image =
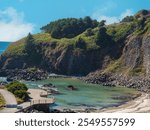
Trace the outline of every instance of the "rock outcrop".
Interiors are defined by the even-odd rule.
[[[142,89],[149,88],[150,84],[150,25],[150,11],[142,10],[133,17],[132,21],[124,22],[103,27],[104,31],[107,30],[105,33],[105,40],[104,42],[101,35],[100,39],[101,43],[96,43],[98,34],[98,27],[94,29],[90,29],[91,33],[88,37],[86,31],[76,37],[69,39],[65,38],[59,39],[53,39],[49,34],[45,34],[41,33],[33,36],[35,43],[33,43],[34,49],[30,56],[27,53],[25,49],[26,44],[25,39],[27,38],[22,39],[17,42],[12,44],[0,57],[0,69],[3,70],[0,74],[0,76],[5,75],[15,77],[18,75],[23,79],[40,79],[40,74],[42,79],[47,77],[47,73],[45,76],[45,71],[49,73],[54,73],[66,75],[78,75],[84,76],[88,75],[85,80],[89,82],[98,83],[102,83],[106,86],[110,86],[121,85],[123,86],[140,88]],[[22,71],[34,67],[44,71],[40,73],[35,74],[35,71],[33,74],[35,77],[30,74],[22,72]],[[76,46],[77,41],[80,45],[84,43],[84,48],[82,46]],[[21,73],[17,70],[22,70]],[[82,41],[81,43],[78,41]]]

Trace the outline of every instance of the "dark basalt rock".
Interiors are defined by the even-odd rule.
[[[76,86],[70,85],[68,87],[67,85],[67,90],[75,91],[79,89],[75,87]]]
[[[118,74],[107,74],[104,76],[104,74],[102,75],[97,76],[93,75],[88,76],[90,77],[82,78],[82,80],[84,80],[86,82],[90,83],[99,84],[103,84],[105,86],[124,86],[130,88],[134,88],[140,91],[147,92],[149,92],[150,90],[150,78],[142,77],[139,76],[133,77],[132,76],[126,77],[124,75]],[[103,77],[108,77],[104,79],[106,80],[103,80]]]
[[[45,84],[41,87],[45,88],[43,87],[48,88],[56,88],[56,86],[51,83],[47,84]]]
[[[8,76],[7,79],[8,82],[11,82],[15,80],[13,78]]]
[[[10,81],[19,80],[34,81],[39,80],[46,79],[48,78],[48,74],[47,72],[42,70],[38,70],[33,72],[31,72],[26,69],[22,70],[24,69],[16,69],[12,70],[4,69],[2,70],[0,70],[0,77],[7,77],[7,81],[12,82]]]

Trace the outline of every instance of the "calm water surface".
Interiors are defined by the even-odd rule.
[[[113,99],[113,97],[120,96],[124,96],[130,94],[135,94],[136,92],[135,90],[121,87],[109,88],[111,87],[103,87],[102,85],[88,84],[84,82],[74,78],[57,78],[55,79],[50,79],[39,81],[25,82],[29,88],[38,88],[39,85],[48,84],[46,83],[51,83],[55,85],[61,93],[60,95],[55,95],[56,101],[55,108],[77,108],[75,109],[81,108],[85,108],[89,107],[94,108],[100,108],[107,107],[111,106],[118,105],[124,101],[122,100],[117,100]],[[69,91],[65,88],[69,85],[72,85],[78,88],[78,91]]]

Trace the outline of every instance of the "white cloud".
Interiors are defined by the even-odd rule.
[[[134,14],[132,10],[131,9],[127,9],[126,11],[121,14],[120,18],[122,19],[127,16],[132,16]]]
[[[106,20],[106,24],[109,24],[116,23],[123,19],[124,17],[133,15],[134,14],[132,10],[130,9],[126,9],[128,10],[124,10],[126,11],[124,12],[119,16],[108,16],[103,14],[106,12],[98,11],[94,12],[92,15],[93,18],[99,20],[97,21]],[[105,8],[107,8],[106,6]]]
[[[96,20],[99,20],[97,21],[106,20],[106,24],[110,24],[118,22],[120,20],[118,18],[114,16],[115,17],[111,17],[103,15],[102,16],[98,16],[100,17]]]
[[[94,14],[93,12],[92,17],[96,18],[100,16],[98,15],[101,15],[109,12],[113,9],[117,7],[116,3],[115,3],[111,1],[107,2],[102,5],[101,5],[95,9]]]
[[[26,23],[24,20],[24,13],[17,12],[14,8],[10,7],[5,10],[0,10],[0,41],[14,41],[18,40],[23,37],[27,35],[29,32],[33,32],[34,26],[34,25],[30,23]]]

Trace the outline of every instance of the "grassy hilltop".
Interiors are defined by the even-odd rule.
[[[8,48],[3,54],[0,59],[0,69],[17,69],[31,68],[35,67],[38,68],[43,69],[49,72],[53,72],[61,74],[74,75],[86,75],[93,71],[100,70],[100,73],[122,73],[125,75],[149,75],[149,64],[146,62],[149,62],[149,53],[147,49],[149,48],[150,26],[150,11],[146,10],[140,10],[136,15],[132,16],[128,16],[124,18],[121,22],[109,25],[105,25],[105,21],[99,22],[88,17],[78,19],[74,18],[62,19],[52,22],[41,28],[42,32],[34,35],[30,34],[26,37],[18,41],[11,44]]]

